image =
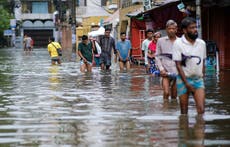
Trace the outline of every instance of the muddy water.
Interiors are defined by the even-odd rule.
[[[79,63],[71,62],[66,58],[61,66],[51,66],[50,62],[46,49],[37,49],[30,55],[24,54],[20,49],[1,49],[0,60],[0,146],[8,147],[28,146],[32,147],[41,146],[50,146],[55,147],[59,146],[70,147],[78,146],[106,147],[131,147],[136,146],[175,147],[230,146],[230,103],[229,99],[230,95],[229,85],[230,81],[230,71],[222,72],[217,77],[213,71],[208,71],[205,79],[207,96],[206,103],[206,114],[202,117],[197,117],[193,99],[190,99],[189,110],[189,116],[181,116],[178,101],[163,101],[159,78],[149,76],[145,75],[143,67],[134,66],[129,73],[121,73],[116,70],[114,65],[112,72],[103,72],[96,68],[93,69],[93,74],[81,74],[79,71]]]

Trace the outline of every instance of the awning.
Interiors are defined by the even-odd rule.
[[[135,19],[143,20],[144,18],[144,14],[148,14],[149,12],[154,11],[158,9],[162,9],[163,7],[167,7],[171,5],[179,2],[179,0],[168,0],[164,1],[161,3],[154,6],[153,7],[153,8],[146,11],[143,11],[143,8],[142,8],[138,10],[136,10],[125,15],[132,18],[133,17],[137,18]]]
[[[138,10],[136,10],[134,11],[126,14],[126,16],[131,17],[138,17],[138,15],[142,16],[143,10],[143,8],[142,8]]]
[[[145,14],[146,14],[152,11],[157,11],[155,10],[166,8],[164,7],[169,7],[171,5],[175,5],[173,4],[178,3],[179,5],[180,0],[167,0],[169,1],[165,1],[165,2],[155,6],[151,9],[150,9],[142,13]]]
[[[112,24],[115,25],[119,22],[119,10],[118,10],[115,12],[104,21],[104,25]]]

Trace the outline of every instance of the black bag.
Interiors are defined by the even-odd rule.
[[[62,50],[61,49],[56,47],[52,42],[51,44],[56,48],[58,55],[58,56],[62,56]]]
[[[62,56],[62,50],[60,48],[56,48],[57,50],[58,55],[61,56]]]

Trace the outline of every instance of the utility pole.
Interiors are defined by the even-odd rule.
[[[72,52],[75,53],[76,51],[76,0],[72,0],[72,4],[71,7],[72,5],[71,14],[72,22],[71,20],[72,30]]]
[[[201,18],[201,9],[200,4],[201,6],[201,0],[196,0],[196,18],[197,26],[199,37],[200,38],[202,38],[202,33]]]

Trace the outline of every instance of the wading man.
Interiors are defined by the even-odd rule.
[[[196,21],[194,18],[188,17],[184,19],[183,19],[181,23],[184,35],[174,43],[173,50],[173,59],[176,63],[176,66],[178,70],[179,74],[177,78],[177,87],[178,95],[180,100],[181,114],[187,114],[188,112],[188,102],[190,92],[193,96],[196,104],[197,113],[199,114],[203,114],[204,113],[205,97],[204,80],[203,80],[205,69],[205,64],[204,64],[206,56],[206,45],[204,41],[200,39],[197,38],[198,36]]]
[[[120,35],[121,40],[117,42],[117,47],[119,62],[120,70],[123,71],[125,66],[126,70],[129,70],[130,68],[130,61],[129,63],[130,58],[129,58],[130,56],[131,44],[129,40],[126,40],[126,33],[122,32]]]
[[[142,43],[141,47],[142,51],[142,54],[145,60],[146,73],[150,72],[147,70],[149,70],[148,59],[148,55],[147,57],[148,53],[148,49],[149,45],[151,42],[153,38],[153,30],[152,29],[148,29],[147,31],[146,29],[146,38]]]
[[[33,41],[31,37],[29,37],[26,33],[23,40],[24,50],[25,51],[30,53],[32,50],[32,41]]]
[[[92,63],[94,59],[92,58],[94,57],[93,54],[93,50],[95,49],[94,44],[90,41],[88,40],[88,36],[84,35],[82,37],[82,41],[83,42],[79,43],[78,48],[78,53],[81,59],[80,62],[80,67],[81,65],[80,70],[81,72],[85,72],[86,69],[87,71],[88,72],[92,72]]]
[[[99,41],[99,45],[101,46],[101,52],[102,50],[100,57],[100,65],[102,70],[105,70],[106,67],[106,70],[109,70],[111,65],[112,50],[114,51],[115,57],[115,63],[117,59],[117,55],[116,54],[117,52],[115,48],[115,42],[114,38],[110,36],[111,29],[107,28],[105,30],[105,34],[101,37]]]
[[[172,99],[176,99],[177,95],[176,86],[176,75],[177,71],[175,63],[172,59],[172,55],[173,51],[172,47],[174,43],[177,38],[176,34],[177,30],[177,24],[176,22],[172,20],[168,20],[166,24],[166,28],[167,36],[163,37],[158,39],[157,43],[156,52],[156,63],[160,71],[160,74],[162,78],[163,95],[163,99],[166,100],[169,98],[170,94]]]
[[[58,49],[62,50],[61,45],[57,42],[53,41],[55,40],[54,37],[50,37],[52,38],[49,38],[48,51],[51,58],[51,62],[53,66],[54,64],[55,66],[56,62],[60,65],[61,63],[60,56],[58,54],[57,48]]]

